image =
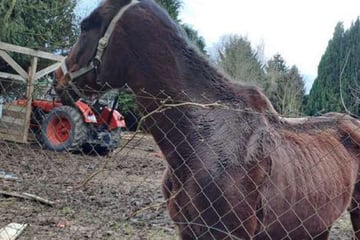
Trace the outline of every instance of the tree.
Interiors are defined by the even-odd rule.
[[[182,5],[182,2],[179,0],[156,0],[157,3],[165,9],[166,9],[171,18],[172,18],[177,21],[179,21],[179,11]]]
[[[0,23],[1,27],[0,32],[0,41],[8,42],[17,45],[53,52],[63,52],[68,50],[73,44],[77,38],[78,34],[78,19],[75,14],[74,9],[78,0],[58,0],[56,1],[42,0],[35,1],[30,4],[26,1],[14,0],[0,0]]]
[[[74,9],[78,0],[59,0],[55,1],[45,0],[32,1],[29,5],[29,1],[11,0],[0,0],[0,41],[6,42],[18,45],[51,52],[65,54],[74,43],[78,35],[78,19],[75,14]],[[5,90],[9,93],[9,86],[15,93],[24,94],[24,86],[2,80],[0,83],[3,93]],[[30,63],[30,58],[20,54],[12,54],[12,56],[26,71]],[[0,59],[0,71],[10,72],[11,68]],[[38,67],[41,68],[49,63],[45,61],[40,61]]]
[[[251,44],[247,39],[241,36],[237,35],[227,35],[226,37],[225,35],[216,49],[216,53],[215,60],[216,64],[224,70],[228,74],[234,79],[257,84],[259,86],[264,86],[265,76],[264,68],[263,64],[259,60],[259,56],[257,52],[252,49]]]
[[[181,23],[180,19],[179,18],[179,13],[182,6],[182,1],[180,0],[156,0],[156,2],[166,10],[171,18],[180,24],[180,25],[184,30],[188,38],[202,53],[206,54],[206,52],[205,47],[206,47],[204,39],[202,38],[194,28],[187,24]]]
[[[359,58],[360,54],[360,22],[358,18],[347,31],[344,30],[343,22],[336,25],[333,37],[329,42],[325,52],[322,57],[318,67],[318,75],[310,92],[307,104],[305,110],[307,114],[312,115],[331,111],[344,112],[346,107],[351,112],[355,114],[360,114],[359,104],[360,104],[359,86],[360,76],[360,62]]]
[[[288,68],[285,61],[280,54],[276,54],[273,58],[269,60],[267,66],[266,70],[267,74],[267,79],[265,83],[265,91],[277,111],[286,116],[296,116],[300,114],[302,106],[305,90],[304,88],[305,86],[303,79],[300,74],[298,68],[295,66]]]
[[[228,35],[223,38],[216,50],[215,62],[233,79],[251,83],[263,88],[266,95],[267,95],[277,111],[284,115],[291,116],[299,115],[302,109],[302,105],[305,91],[304,88],[304,81],[296,66],[288,67],[285,61],[280,54],[276,54],[273,58],[268,61],[266,66],[262,63],[264,58],[262,53],[263,51],[263,47],[258,47],[257,50],[253,50],[251,44],[246,38],[236,35]]]
[[[280,54],[276,54],[267,63],[266,72],[266,80],[264,85],[264,89],[266,93],[275,106],[279,99],[277,92],[279,83],[281,82],[285,75],[288,70],[288,68],[285,61]]]
[[[181,24],[181,25],[183,28],[189,39],[203,54],[207,54],[207,51],[205,50],[206,46],[204,38],[199,35],[198,31],[197,31],[193,28],[190,26],[186,24]]]

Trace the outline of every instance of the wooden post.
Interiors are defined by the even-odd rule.
[[[26,97],[27,101],[26,108],[26,114],[24,128],[23,142],[28,142],[28,138],[30,126],[30,121],[32,110],[32,96],[34,89],[35,80],[36,76],[38,61],[38,57],[33,57],[32,59],[31,66],[29,72],[29,77],[27,81],[27,90]]]

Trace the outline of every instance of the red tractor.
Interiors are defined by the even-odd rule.
[[[100,100],[96,100],[93,104],[83,100],[79,100],[72,106],[64,105],[54,97],[53,100],[33,100],[32,105],[31,129],[36,135],[38,140],[47,148],[56,151],[83,151],[87,153],[96,153],[100,155],[105,155],[120,146],[121,131],[126,127],[124,117],[116,110],[115,110],[118,98],[115,98],[112,108],[108,107],[107,104]],[[17,100],[17,105],[25,105],[27,100]]]

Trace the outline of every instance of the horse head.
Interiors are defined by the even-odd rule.
[[[155,78],[159,75],[157,71],[164,66],[168,66],[173,61],[163,52],[167,49],[164,42],[168,44],[168,40],[172,37],[168,27],[169,23],[174,25],[167,15],[152,0],[122,0],[118,1],[112,0],[106,0],[81,22],[81,33],[79,38],[60,68],[56,72],[55,90],[64,102],[73,101],[83,96],[98,95],[103,93],[110,88],[120,88],[126,83],[135,88],[145,88],[146,83],[144,79]],[[167,39],[159,42],[162,38]],[[158,85],[157,91],[161,88]]]

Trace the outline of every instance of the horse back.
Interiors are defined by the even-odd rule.
[[[349,206],[358,175],[359,163],[360,124],[357,120],[343,114],[328,114],[323,117],[307,119],[283,119],[283,124],[277,127],[278,138],[276,147],[269,155],[272,165],[271,173],[262,190],[262,209],[263,215],[262,224],[270,236],[277,236],[290,233],[296,238],[302,238],[304,233],[308,233],[312,236],[316,236],[329,228],[333,223]]]

